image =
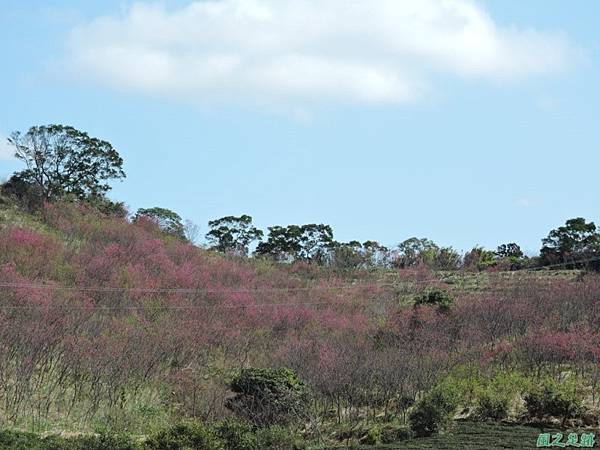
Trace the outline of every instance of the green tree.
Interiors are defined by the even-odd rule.
[[[430,392],[425,394],[415,406],[409,417],[411,429],[419,436],[425,436],[440,432],[445,429],[450,425],[456,410],[459,404],[460,394],[456,387],[449,383],[443,383],[433,388]]]
[[[125,174],[122,168],[123,160],[110,143],[90,136],[86,133],[69,126],[60,125],[33,126],[24,134],[15,131],[7,141],[15,148],[15,156],[26,164],[26,169],[15,174],[23,181],[39,189],[44,200],[51,201],[68,193],[82,199],[92,196],[103,196],[110,188],[106,180],[124,178]]]
[[[495,265],[497,262],[495,257],[495,253],[491,251],[479,246],[475,246],[474,248],[465,254],[463,261],[463,267],[468,270],[484,270]]]
[[[461,255],[455,250],[451,247],[442,247],[438,248],[434,256],[431,267],[436,270],[455,270],[459,268],[461,263]]]
[[[568,263],[573,263],[572,267],[576,266],[576,262],[584,259],[594,258],[600,256],[600,234],[598,234],[596,226],[593,222],[586,222],[584,218],[575,218],[566,221],[565,225],[551,231],[548,236],[542,240],[543,246],[540,252],[541,263],[545,265]]]
[[[507,244],[503,244],[497,247],[495,254],[496,257],[500,259],[509,258],[523,258],[524,254],[519,245],[515,243],[509,243]]]
[[[213,249],[225,253],[232,253],[241,256],[247,256],[250,244],[255,241],[260,241],[263,236],[263,232],[252,225],[252,217],[248,215],[237,216],[228,216],[208,222],[210,230],[205,236]]]
[[[176,213],[168,209],[159,207],[147,208],[149,209],[142,208],[138,210],[134,217],[133,221],[136,222],[143,218],[156,224],[164,232],[180,239],[185,240],[185,229],[180,216]]]
[[[503,244],[497,247],[495,254],[496,259],[500,262],[503,267],[510,270],[517,270],[525,267],[528,263],[529,258],[525,256],[519,245],[515,243],[509,243],[507,244]]]
[[[332,246],[330,260],[329,262],[332,267],[344,269],[353,269],[362,267],[367,264],[367,257],[361,243],[357,241],[351,241],[347,243],[334,242]]]
[[[397,248],[398,252],[398,256],[394,262],[394,265],[399,268],[406,268],[415,266],[421,264],[432,265],[439,248],[434,242],[428,239],[412,237],[399,244]]]
[[[319,224],[308,224],[303,226],[294,225],[290,225],[286,227],[277,226],[269,227],[269,234],[266,242],[262,242],[257,246],[256,254],[262,256],[270,256],[279,261],[285,261],[290,262],[300,260],[311,262],[324,263],[328,257],[330,249],[334,246],[333,231],[329,225]]]

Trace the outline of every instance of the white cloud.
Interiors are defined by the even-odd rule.
[[[183,8],[170,10],[159,4],[137,3],[118,16],[98,18],[75,29],[71,34],[68,59],[69,66],[79,77],[109,84],[117,88],[202,102],[250,100],[271,103],[279,101],[297,103],[331,100],[344,102],[399,103],[416,100],[431,89],[433,76],[448,75],[494,81],[514,80],[564,70],[569,64],[575,51],[562,35],[527,29],[500,26],[473,0],[205,0],[193,2]]]
[[[10,160],[14,159],[14,150],[8,143],[6,136],[4,135],[0,132],[0,160]]]
[[[515,204],[519,207],[524,208],[530,208],[538,205],[539,201],[536,199],[529,197],[521,197],[515,200]]]

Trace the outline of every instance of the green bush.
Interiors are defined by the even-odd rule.
[[[540,383],[534,386],[531,390],[525,397],[525,404],[530,417],[538,419],[543,419],[548,416],[562,418],[563,425],[568,418],[576,417],[582,412],[583,394],[580,383],[574,378],[569,378],[559,383],[551,378],[546,378]]]
[[[32,433],[18,432],[10,430],[2,430],[0,433],[0,449],[13,450],[27,450],[32,449],[34,450],[41,449],[41,439],[36,435]]]
[[[104,434],[89,436],[81,436],[65,438],[58,436],[50,436],[43,438],[36,434],[5,430],[0,433],[0,449],[5,450],[140,450],[141,446],[135,443],[130,439],[124,436]]]
[[[476,411],[476,415],[481,419],[501,420],[508,418],[511,401],[509,397],[501,395],[501,394],[491,389],[486,389],[479,398]]]
[[[250,423],[231,420],[226,420],[217,426],[217,431],[219,435],[225,442],[227,450],[260,450],[258,438],[254,428]]]
[[[519,394],[526,392],[530,384],[529,380],[518,373],[514,372],[503,372],[498,374],[488,382],[486,386],[481,389],[478,394],[476,413],[477,417],[484,420],[500,420],[505,419],[509,416],[511,409]]]
[[[455,386],[449,383],[444,383],[437,386],[423,397],[416,405],[409,417],[410,426],[412,431],[419,436],[426,436],[440,431],[448,427],[458,406],[460,396],[458,391]]]
[[[302,421],[306,414],[308,405],[309,391],[305,383],[290,369],[285,368],[275,369],[261,369],[251,368],[242,370],[229,384],[236,396],[227,402],[227,407],[241,418],[249,421],[257,427],[268,427],[274,425],[285,425],[293,421],[297,422]]]
[[[226,450],[224,442],[215,429],[200,422],[194,422],[190,421],[181,423],[157,432],[148,439],[145,444],[148,449],[154,450]]]
[[[260,429],[256,432],[258,444],[258,448],[262,450],[294,450],[296,446],[294,435],[290,430],[280,426],[272,426],[272,427]]]
[[[440,311],[448,311],[451,307],[453,303],[452,299],[447,292],[438,289],[434,289],[426,292],[423,294],[415,298],[415,306],[424,305],[437,305]]]

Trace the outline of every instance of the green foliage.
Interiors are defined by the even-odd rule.
[[[501,259],[508,258],[523,258],[524,254],[519,245],[515,243],[510,243],[506,244],[503,244],[497,247],[497,249],[495,253],[496,257]]]
[[[252,217],[248,215],[243,215],[239,217],[229,216],[207,222],[211,230],[205,235],[213,249],[225,253],[232,253],[241,256],[247,256],[250,244],[255,241],[261,240],[263,236],[263,232],[252,225]]]
[[[116,150],[107,142],[91,137],[86,133],[69,126],[60,125],[32,126],[25,134],[14,132],[8,140],[15,150],[15,156],[26,164],[26,169],[15,174],[21,180],[39,190],[43,199],[52,201],[66,194],[71,194],[81,199],[97,195],[103,195],[111,188],[103,181],[124,178],[125,174],[122,169],[123,161]]]
[[[269,227],[269,234],[266,242],[261,242],[257,247],[256,254],[260,256],[270,256],[279,261],[284,261],[288,262],[300,260],[310,262],[324,263],[329,252],[334,244],[333,235],[333,231],[329,225],[319,224],[308,224],[303,226],[294,225],[290,225],[286,227],[277,226]]]
[[[44,199],[42,191],[37,185],[29,181],[25,180],[21,174],[14,174],[9,180],[0,187],[0,193],[20,208],[31,213],[38,211],[43,207]]]
[[[90,197],[86,199],[85,203],[89,206],[108,216],[120,217],[121,218],[126,218],[128,214],[127,208],[123,202],[114,202],[109,199],[103,195],[90,196]]]
[[[0,431],[0,448],[3,450],[142,450],[142,446],[131,439],[127,437],[119,435],[104,434],[88,436],[77,436],[68,438],[59,436],[55,436],[41,437],[37,434],[6,430]]]
[[[474,248],[465,254],[463,262],[463,267],[468,270],[478,271],[482,271],[494,266],[497,264],[496,255],[494,252],[484,249],[483,247],[475,246]]]
[[[530,391],[525,397],[525,404],[530,417],[540,419],[550,416],[560,418],[564,421],[569,418],[576,417],[582,412],[583,400],[583,392],[580,382],[574,377],[570,377],[560,382],[555,381],[553,378],[547,377],[540,383],[536,383]]]
[[[419,296],[415,297],[415,306],[424,305],[436,305],[442,311],[448,311],[451,307],[453,303],[452,299],[447,292],[439,289],[433,289],[435,290],[430,290]]]
[[[158,225],[161,230],[168,234],[180,239],[185,240],[185,232],[181,217],[176,213],[168,209],[159,207],[147,208],[149,209],[142,208],[138,210],[133,220],[135,222],[143,218],[149,220]]]
[[[227,407],[242,418],[248,420],[258,427],[268,427],[274,425],[283,425],[289,423],[292,419],[301,424],[306,414],[309,395],[308,386],[290,369],[285,368],[273,369],[264,369],[251,368],[240,371],[234,378],[229,386],[236,395],[227,402]]]
[[[217,426],[217,432],[225,442],[227,450],[260,450],[258,437],[257,437],[254,426],[248,422],[244,422],[235,420],[228,419]]]
[[[329,265],[337,269],[351,269],[364,268],[381,267],[386,265],[388,249],[375,241],[366,241],[362,244],[356,240],[345,243],[339,242],[333,242],[330,247]]]
[[[440,384],[427,393],[416,405],[409,417],[410,426],[412,431],[419,436],[424,436],[436,433],[447,428],[451,422],[458,406],[461,395],[459,389],[452,383],[447,382]]]
[[[294,450],[297,446],[292,432],[286,428],[279,426],[272,426],[272,427],[260,429],[256,431],[259,450]]]
[[[439,248],[434,242],[428,239],[412,237],[412,238],[407,239],[398,245],[398,257],[394,263],[395,266],[401,268],[408,268],[422,263],[427,265],[431,264]]]
[[[223,440],[215,429],[203,423],[194,421],[180,423],[169,428],[161,430],[149,437],[144,445],[150,450],[225,450],[226,448]]]
[[[600,254],[600,235],[597,231],[596,225],[592,222],[587,222],[582,217],[567,220],[565,225],[551,231],[548,236],[542,240],[543,246],[540,252],[541,262],[547,265],[568,262],[572,262],[574,268],[578,260],[595,257]]]
[[[429,239],[412,237],[399,244],[397,248],[398,255],[394,262],[394,266],[400,268],[408,268],[423,264],[432,269],[437,270],[454,270],[459,267],[461,258],[459,254],[451,247],[440,247]]]
[[[495,377],[488,381],[486,385],[479,390],[478,395],[476,412],[476,416],[484,420],[500,420],[505,419],[509,416],[511,409],[519,395],[529,389],[530,383],[529,379],[516,372],[499,372]]]

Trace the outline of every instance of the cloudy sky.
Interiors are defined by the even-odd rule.
[[[0,49],[4,58],[0,75],[0,178],[19,168],[3,138],[13,131],[44,123],[67,123],[111,142],[124,157],[128,180],[115,185],[111,197],[124,201],[132,208],[158,206],[171,208],[205,228],[207,221],[224,215],[250,213],[260,225],[319,222],[331,223],[339,240],[376,239],[390,246],[415,234],[464,250],[476,244],[491,247],[514,240],[533,253],[548,230],[577,215],[600,221],[596,168],[600,162],[600,92],[599,4],[587,1],[535,0],[169,0],[155,2],[48,0],[0,1]]]

